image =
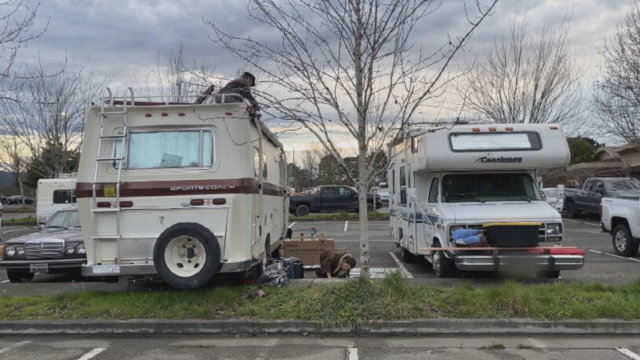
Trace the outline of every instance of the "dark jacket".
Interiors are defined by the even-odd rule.
[[[250,91],[251,83],[242,77],[240,77],[233,80],[223,87],[218,93],[222,94],[227,93],[238,93],[244,98],[252,102],[256,102]]]
[[[340,277],[348,275],[349,271],[342,271],[340,267],[342,262],[340,261],[352,256],[348,252],[343,252],[333,249],[329,249],[322,252],[320,256],[320,261],[321,267],[320,272],[325,275],[328,273],[335,277]]]

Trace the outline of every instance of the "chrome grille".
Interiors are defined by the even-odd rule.
[[[547,241],[546,230],[546,225],[543,223],[541,227],[539,229],[539,242],[545,242]],[[471,229],[476,229],[480,230],[482,229],[484,225],[482,224],[468,224],[466,225],[462,225],[466,228]],[[556,234],[555,237],[559,237]]]
[[[63,257],[64,251],[64,241],[58,241],[32,242],[27,242],[25,245],[26,259],[58,259]]]

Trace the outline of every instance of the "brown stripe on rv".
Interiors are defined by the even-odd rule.
[[[259,194],[259,184],[258,180],[250,178],[244,178],[242,179],[193,180],[165,181],[129,182],[122,182],[120,188],[120,197],[176,196],[179,195],[199,195],[222,194]],[[76,185],[76,198],[88,198],[92,197],[92,184],[85,182],[78,182]],[[270,183],[263,183],[264,188],[263,195],[284,196],[285,192],[283,187]],[[105,184],[97,184],[96,189],[96,197],[105,197],[104,192]]]

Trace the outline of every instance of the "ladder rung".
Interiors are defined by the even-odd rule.
[[[120,208],[95,208],[97,209],[92,209],[92,212],[95,213],[115,213],[120,211]]]
[[[100,138],[107,139],[112,138],[116,138],[116,139],[120,138],[124,138],[127,136],[123,134],[114,134],[112,135],[101,135]]]
[[[97,158],[96,161],[113,161],[124,160],[124,158],[122,157],[107,157],[105,158]]]
[[[92,239],[98,239],[115,240],[119,239],[122,237],[119,235],[104,235],[100,236],[92,236]]]
[[[92,182],[92,184],[111,184],[116,185],[120,183],[116,181],[94,181],[96,182]]]
[[[100,115],[101,115],[118,114],[123,115],[127,113],[123,111],[104,111],[106,112],[101,112]]]

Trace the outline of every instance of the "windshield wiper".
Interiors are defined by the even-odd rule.
[[[485,201],[477,199],[474,195],[473,195],[461,193],[454,193],[448,195],[448,198],[453,197],[460,197],[471,200],[472,201],[483,203],[487,202]]]
[[[59,229],[63,229],[67,230],[68,228],[61,226],[52,225],[50,226],[45,227],[48,229],[54,228]]]

